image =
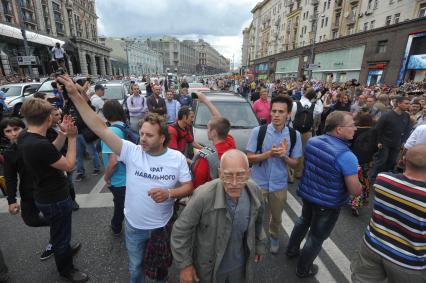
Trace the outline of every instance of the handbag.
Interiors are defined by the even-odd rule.
[[[91,143],[97,140],[98,138],[98,137],[90,128],[86,127],[81,130],[81,134],[82,134],[84,139],[87,143]]]
[[[143,269],[146,276],[153,280],[163,280],[167,278],[168,274],[168,269],[172,264],[173,257],[172,257],[170,240],[172,224],[172,221],[169,221],[165,227],[159,228],[152,231],[151,234],[150,239],[147,241],[144,254]]]

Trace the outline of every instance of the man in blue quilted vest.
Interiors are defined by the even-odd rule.
[[[299,186],[298,195],[302,198],[303,204],[302,214],[296,223],[291,234],[286,254],[290,258],[299,257],[296,273],[298,277],[303,278],[313,276],[318,272],[318,266],[313,263],[321,249],[323,241],[327,239],[332,231],[338,218],[341,207],[347,203],[349,195],[360,195],[362,188],[358,178],[358,160],[348,146],[348,141],[353,138],[356,128],[351,113],[342,111],[334,111],[327,118],[325,124],[326,134],[309,139],[305,148],[305,166]],[[309,229],[309,233],[304,247],[300,250],[300,245]]]

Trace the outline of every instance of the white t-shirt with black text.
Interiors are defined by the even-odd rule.
[[[191,177],[186,158],[178,151],[169,148],[162,155],[156,156],[151,155],[145,152],[140,145],[136,145],[124,139],[119,160],[126,164],[126,191],[124,212],[126,219],[132,227],[145,230],[160,228],[165,226],[172,216],[173,212],[174,199],[170,199],[158,204],[148,195],[148,191],[153,188],[174,189],[178,182],[182,183],[191,181]]]

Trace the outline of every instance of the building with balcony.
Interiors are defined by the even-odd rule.
[[[340,81],[354,78],[364,82],[386,82],[392,84],[401,79],[414,79],[419,80],[424,78],[423,70],[426,66],[420,66],[411,62],[423,62],[422,56],[426,51],[421,51],[419,31],[424,30],[426,18],[426,0],[299,0],[264,0],[256,5],[252,10],[253,18],[251,23],[243,32],[242,62],[254,73],[259,77],[281,78],[288,77],[298,77],[309,74],[303,67],[306,63],[321,62],[321,68],[314,70],[312,76],[319,79],[331,78]],[[275,24],[276,18],[280,18],[279,28],[274,28],[271,22]],[[409,45],[416,46],[416,51],[404,49]],[[313,50],[314,57],[310,58],[313,44],[315,44]],[[346,61],[354,61],[350,67]],[[279,15],[274,15],[274,11],[280,11]],[[334,62],[336,58],[340,58],[339,62]],[[273,48],[278,41],[278,48]],[[403,57],[408,61],[403,63]],[[376,33],[380,30],[384,34]],[[328,59],[333,63],[329,65]],[[402,33],[397,33],[398,28]],[[415,64],[417,69],[412,69]],[[413,38],[410,34],[416,34]],[[394,38],[388,36],[393,34]],[[402,41],[397,43],[392,41]]]
[[[210,44],[201,39],[197,41],[192,43],[194,47],[198,53],[198,62],[196,70],[198,74],[216,74],[221,73],[228,72],[230,67],[230,61],[222,55],[214,48]]]
[[[27,69],[19,66],[16,61],[16,56],[25,55],[20,27],[26,28],[30,55],[37,56],[39,64],[32,66],[34,76],[40,74],[45,75],[51,73],[54,69],[50,61],[52,56],[49,51],[57,41],[61,44],[67,54],[66,66],[70,74],[78,73],[84,75],[108,75],[112,73],[109,55],[110,49],[99,43],[97,31],[97,19],[94,0],[1,0],[0,11],[0,33],[1,75],[8,75],[16,73],[24,75]]]

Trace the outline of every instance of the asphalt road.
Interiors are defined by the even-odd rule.
[[[75,258],[75,264],[79,269],[88,273],[90,277],[90,282],[128,282],[127,257],[123,235],[119,238],[113,238],[108,226],[112,213],[112,196],[104,186],[100,176],[89,176],[81,182],[76,183],[77,198],[82,208],[73,214],[73,226],[72,237],[73,241],[80,241],[83,245],[81,250]],[[353,217],[349,207],[344,207],[334,230],[330,238],[324,245],[319,257],[316,262],[321,267],[318,275],[314,278],[300,280],[295,275],[296,260],[288,260],[284,253],[286,244],[294,224],[301,209],[301,203],[296,193],[297,184],[290,185],[288,199],[283,218],[283,229],[281,239],[281,247],[277,255],[268,254],[264,261],[255,266],[255,282],[350,282],[350,261],[360,242],[371,213],[371,206],[363,209],[359,217]],[[25,225],[20,216],[8,215],[6,202],[4,198],[0,200],[0,245],[10,270],[10,283],[38,283],[65,282],[58,276],[53,258],[43,262],[38,259],[47,242],[49,237],[49,228],[30,228]],[[170,273],[171,282],[178,282],[178,271],[172,266]],[[91,166],[87,165],[86,172],[91,172]]]

